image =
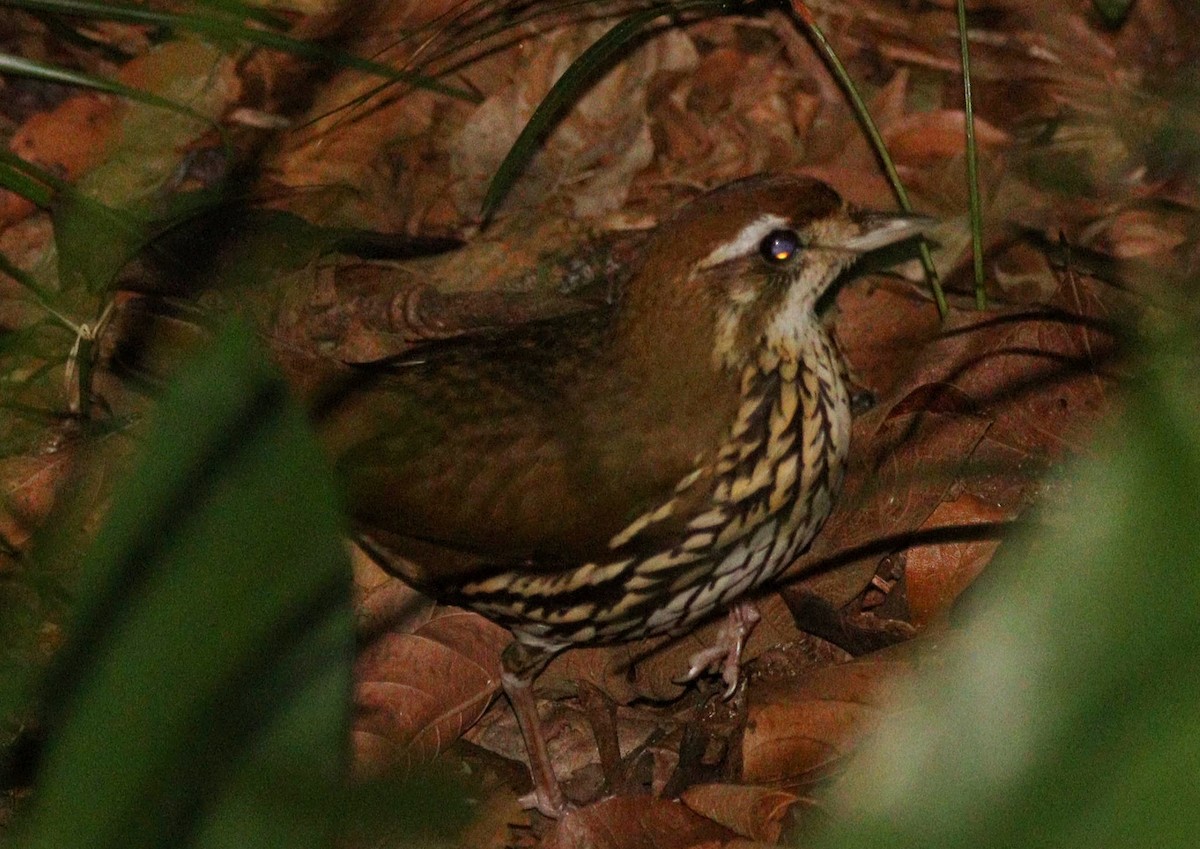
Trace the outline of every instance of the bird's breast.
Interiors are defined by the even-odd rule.
[[[463,588],[462,602],[509,626],[526,644],[552,649],[574,644],[615,642],[683,630],[778,575],[809,544],[828,515],[843,477],[849,445],[850,415],[844,367],[831,341],[818,327],[806,349],[795,352],[762,351],[740,376],[742,401],[722,443],[709,463],[680,480],[674,495],[638,517],[610,541],[611,556],[548,575],[504,573]]]

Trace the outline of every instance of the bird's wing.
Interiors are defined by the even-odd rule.
[[[483,568],[516,565],[547,571],[606,555],[610,539],[644,511],[667,501],[706,443],[714,445],[727,412],[708,404],[703,411],[683,411],[678,426],[667,421],[629,426],[637,395],[596,365],[609,319],[604,312],[540,323],[493,336],[437,346],[393,364],[336,403],[320,427],[345,485],[352,515],[361,532],[409,559],[439,559],[438,576],[455,579]]]

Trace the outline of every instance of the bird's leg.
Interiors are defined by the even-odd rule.
[[[547,817],[557,818],[567,810],[566,801],[553,769],[532,690],[532,681],[550,659],[549,655],[515,641],[507,647],[502,656],[502,686],[513,709],[526,746],[534,792],[519,799],[522,807],[535,808]]]
[[[694,680],[708,670],[719,668],[727,688],[724,698],[729,698],[736,689],[740,674],[740,660],[746,641],[761,617],[755,605],[748,601],[740,601],[730,608],[726,621],[722,626],[713,645],[692,655],[689,670],[681,681],[685,682]]]

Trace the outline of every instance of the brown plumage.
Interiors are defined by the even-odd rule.
[[[686,630],[718,610],[733,606],[731,643],[699,658],[692,675],[723,659],[726,678],[736,680],[736,660],[752,617],[738,600],[784,570],[812,539],[832,507],[849,449],[850,414],[843,363],[812,311],[818,298],[859,253],[916,234],[915,218],[854,215],[827,185],[797,176],[759,175],[724,186],[698,198],[660,225],[646,245],[640,266],[611,309],[428,347],[393,365],[367,389],[350,395],[325,425],[326,438],[348,485],[353,515],[364,541],[402,577],[438,599],[471,608],[511,629],[516,639],[505,655],[505,684],[529,744],[538,808],[552,814],[564,805],[537,728],[529,682],[554,653],[572,645],[615,642]]]

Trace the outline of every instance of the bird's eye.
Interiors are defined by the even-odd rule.
[[[772,231],[765,236],[761,242],[759,248],[761,256],[769,263],[777,265],[787,263],[801,250],[801,240],[799,235],[796,231],[788,229],[778,229]]]

